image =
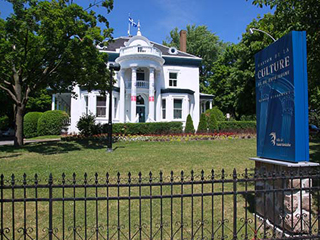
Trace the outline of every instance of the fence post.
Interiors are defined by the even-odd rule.
[[[1,174],[0,187],[1,185],[1,224],[0,228],[1,228],[0,230],[1,240],[3,240],[4,231],[3,222],[3,194],[4,180],[4,176],[5,175]]]
[[[52,204],[52,182],[53,184],[52,174],[50,173],[48,182],[49,190],[49,229],[48,227],[49,240],[52,240],[53,234],[52,217],[53,219]]]
[[[234,220],[233,227],[233,239],[236,240],[237,238],[237,174],[236,169],[234,169],[233,174],[233,202],[234,206],[233,207],[234,211],[233,222]]]

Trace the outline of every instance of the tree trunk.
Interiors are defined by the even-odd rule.
[[[15,113],[15,128],[14,145],[17,146],[22,146],[23,144],[23,124],[25,105],[21,106],[15,105],[15,110],[14,115]]]

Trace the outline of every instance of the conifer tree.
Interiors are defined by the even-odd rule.
[[[202,113],[200,117],[200,120],[197,131],[199,133],[206,133],[207,131],[207,121],[206,117],[204,113]]]
[[[208,124],[209,132],[213,133],[214,132],[218,130],[218,122],[215,115],[214,114],[210,114],[208,118]]]
[[[193,123],[193,121],[190,114],[187,116],[186,126],[185,129],[185,133],[192,133],[192,135],[195,131]]]

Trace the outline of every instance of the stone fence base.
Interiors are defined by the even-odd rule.
[[[255,160],[256,174],[257,178],[261,177],[261,180],[256,181],[255,188],[256,192],[255,197],[256,214],[260,215],[261,219],[272,224],[277,228],[290,234],[295,234],[308,233],[312,221],[311,217],[312,201],[312,172],[318,164],[312,163],[289,163],[272,160],[253,158],[250,160]]]

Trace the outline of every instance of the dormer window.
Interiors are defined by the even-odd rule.
[[[169,54],[176,55],[178,54],[178,50],[174,47],[170,47],[168,51]]]

